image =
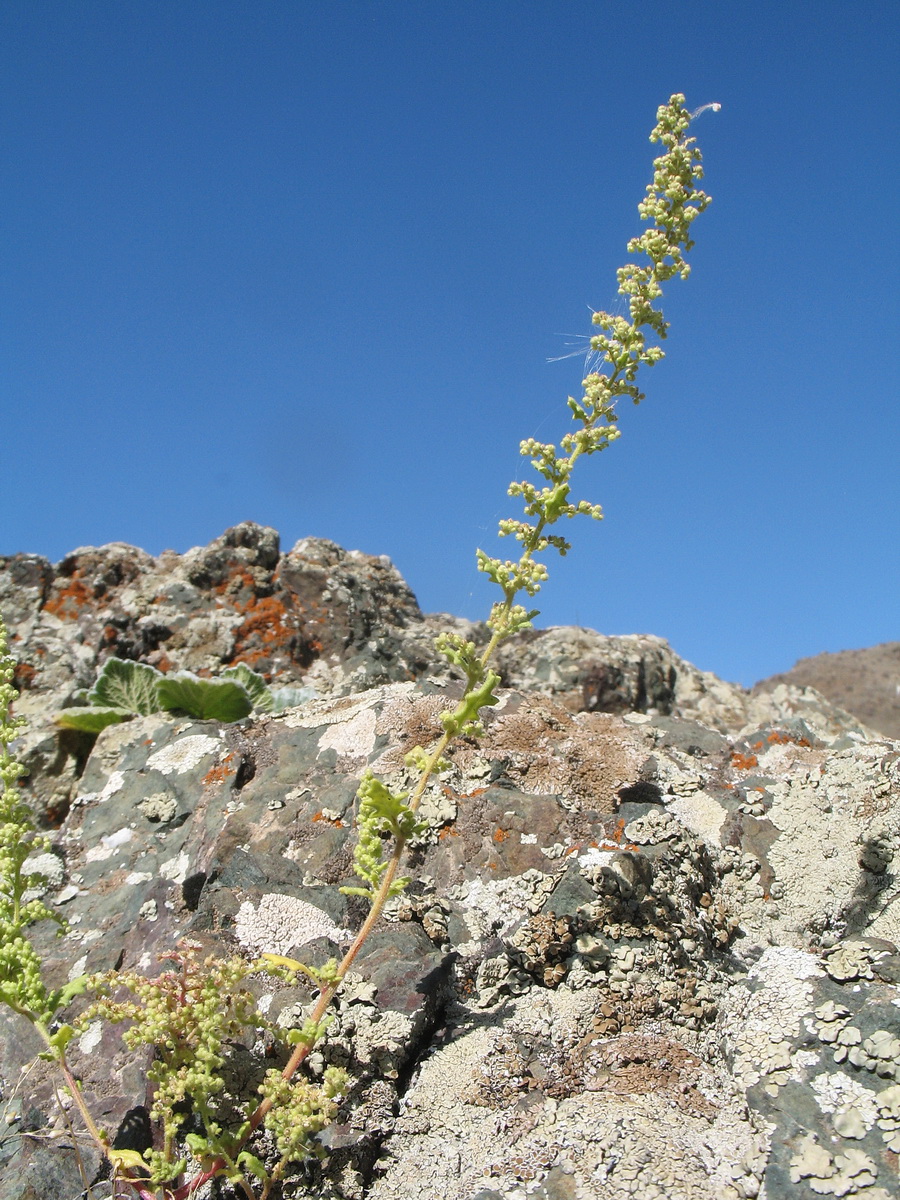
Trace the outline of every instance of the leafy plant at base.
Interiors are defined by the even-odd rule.
[[[263,677],[243,664],[226,668],[218,678],[203,678],[186,671],[166,675],[149,665],[111,657],[105,663],[92,690],[85,697],[89,703],[63,709],[55,717],[60,726],[95,734],[108,725],[131,719],[134,715],[149,715],[163,711],[182,713],[200,720],[213,719],[225,722],[236,722],[254,712],[274,713],[312,698],[314,691],[310,688],[294,688],[270,689]]]
[[[240,720],[252,711],[252,701],[245,688],[235,681],[226,679],[203,679],[187,672],[179,672],[162,678],[157,685],[157,694],[162,707],[171,712],[182,712],[201,720],[212,719],[228,722]]]
[[[524,517],[501,520],[499,533],[522,544],[518,560],[502,560],[477,551],[477,565],[502,592],[490,615],[491,640],[483,651],[457,634],[440,635],[436,647],[465,676],[463,695],[454,708],[441,714],[442,733],[432,747],[415,746],[405,761],[419,776],[411,792],[395,793],[368,771],[360,784],[354,868],[363,885],[340,889],[369,899],[369,913],[341,962],[317,971],[291,959],[268,954],[256,965],[237,960],[200,962],[188,946],[170,955],[179,968],[152,981],[128,972],[92,982],[104,992],[85,1016],[133,1023],[124,1035],[127,1044],[156,1046],[158,1057],[150,1073],[157,1086],[153,1113],[163,1127],[163,1149],[145,1155],[113,1150],[88,1113],[65,1059],[65,1046],[75,1030],[65,1025],[52,1034],[50,1024],[58,1007],[87,985],[80,979],[62,993],[49,993],[40,979],[40,961],[23,932],[30,921],[54,916],[41,902],[22,903],[29,877],[22,874],[24,845],[39,845],[13,786],[22,770],[6,749],[21,727],[9,715],[11,667],[3,634],[0,778],[4,781],[2,820],[11,831],[0,843],[0,922],[9,939],[0,961],[0,998],[35,1023],[60,1065],[87,1128],[124,1180],[145,1200],[154,1200],[162,1184],[167,1197],[184,1200],[216,1176],[226,1176],[252,1200],[248,1175],[262,1182],[264,1200],[289,1161],[316,1153],[315,1135],[331,1118],[347,1077],[329,1068],[319,1086],[294,1075],[325,1030],[329,1006],[391,896],[408,884],[397,872],[409,840],[424,831],[416,812],[432,775],[448,766],[443,754],[455,738],[481,735],[481,711],[497,703],[498,676],[488,665],[499,643],[530,625],[537,613],[518,602],[521,595],[534,597],[548,577],[547,567],[534,557],[552,548],[564,556],[571,544],[551,529],[562,517],[602,517],[600,506],[571,498],[571,477],[578,458],[602,451],[618,437],[616,402],[625,396],[637,404],[643,397],[635,382],[639,368],[661,361],[663,350],[646,335],[665,339],[668,326],[656,304],[668,279],[687,276],[691,223],[710,201],[696,186],[702,175],[700,152],[686,134],[692,118],[678,93],[659,109],[651,140],[665,147],[638,212],[651,227],[628,243],[628,252],[645,254],[646,265],[627,264],[618,271],[619,292],[628,298],[629,317],[597,311],[592,321],[600,330],[589,343],[607,369],[587,375],[580,399],[567,399],[574,427],[557,445],[526,438],[519,447],[538,475],[538,482],[514,481],[507,492],[523,501]],[[243,983],[256,970],[311,978],[320,993],[302,1027],[286,1038],[295,1047],[283,1071],[269,1071],[260,1089],[261,1099],[234,1132],[225,1132],[216,1105],[222,1090],[223,1046],[243,1028],[266,1027]],[[90,694],[99,706],[80,710],[94,721],[123,719],[153,702],[145,667],[123,686],[124,672],[107,664],[109,674]],[[281,1156],[272,1173],[246,1146],[261,1124],[269,1128]],[[236,667],[221,682],[239,688],[250,705],[271,712],[249,669]],[[176,1182],[188,1160],[176,1147],[187,1118],[185,1104],[204,1132],[184,1134],[183,1144],[199,1163],[199,1172],[186,1182]],[[124,987],[135,1000],[114,1000],[112,988]],[[161,700],[161,682],[155,679],[156,699]],[[168,696],[190,696],[190,688]]]

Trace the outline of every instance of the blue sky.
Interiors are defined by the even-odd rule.
[[[154,553],[205,543],[242,519],[276,526],[286,550],[301,536],[318,535],[396,561],[425,609],[482,618],[492,596],[473,566],[476,545],[496,554],[496,519],[519,514],[504,488],[522,473],[519,439],[559,440],[584,371],[581,356],[553,361],[587,340],[591,308],[610,308],[655,151],[647,141],[658,104],[682,90],[691,108],[717,100],[724,108],[696,122],[714,206],[696,223],[692,279],[667,287],[668,357],[643,379],[648,400],[621,413],[622,439],[582,470],[577,493],[604,505],[604,522],[572,522],[573,553],[552,563],[539,624],[582,624],[609,633],[655,633],[700,667],[748,685],[810,654],[900,639],[897,161],[900,8],[895,2],[613,3],[606,0],[187,2],[6,0],[0,9],[0,254],[0,432],[6,469],[0,553],[35,552],[56,560],[78,546],[125,540]]]

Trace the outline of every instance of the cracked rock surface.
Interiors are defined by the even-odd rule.
[[[874,734],[808,691],[759,701],[680,662],[658,638],[607,639],[582,629],[532,634],[501,663],[509,688],[487,716],[483,741],[458,741],[422,804],[428,825],[404,868],[413,880],[361,953],[310,1069],[344,1065],[355,1081],[335,1123],[322,1134],[326,1160],[288,1174],[280,1195],[299,1200],[486,1200],[624,1198],[688,1200],[844,1196],[881,1200],[900,1194],[900,744]],[[340,953],[365,916],[364,903],[337,890],[351,881],[356,786],[368,766],[399,788],[408,785],[404,751],[429,737],[460,688],[430,657],[431,626],[390,564],[309,540],[281,556],[272,531],[241,525],[208,548],[156,561],[128,546],[76,552],[65,571],[25,555],[6,562],[0,601],[31,675],[19,709],[32,720],[30,792],[52,835],[46,895],[70,920],[63,939],[36,925],[54,985],[88,970],[155,970],[155,957],[188,936],[213,954],[274,952],[318,964]],[[126,653],[136,658],[215,670],[239,657],[283,682],[317,682],[319,697],[282,713],[225,725],[159,715],[134,719],[66,748],[49,719],[72,687],[88,685],[105,652]],[[53,1078],[27,1023],[0,1009],[0,1200],[76,1200],[84,1187],[68,1129],[53,1101]],[[117,1030],[96,1025],[69,1047],[91,1109],[121,1146],[149,1144],[147,1060],[126,1053]],[[266,1012],[282,1025],[295,1024],[311,993],[262,977]],[[235,1047],[231,1089],[246,1099],[266,1064],[261,1047]],[[88,1177],[102,1166],[85,1138],[78,1141]],[[313,611],[327,618],[313,640]],[[208,1196],[232,1197],[223,1183]]]

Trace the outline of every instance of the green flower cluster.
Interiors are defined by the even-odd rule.
[[[317,972],[294,960],[271,955],[254,964],[237,957],[228,959],[200,958],[193,944],[182,941],[177,950],[159,957],[172,962],[174,967],[151,979],[133,972],[112,971],[92,979],[88,985],[102,995],[84,1011],[78,1026],[84,1031],[96,1018],[114,1023],[130,1022],[121,1039],[130,1050],[153,1046],[157,1054],[147,1073],[155,1088],[150,1114],[162,1127],[162,1149],[148,1149],[142,1157],[135,1154],[118,1155],[126,1167],[146,1171],[153,1186],[175,1183],[187,1167],[186,1147],[209,1177],[220,1175],[239,1182],[249,1173],[268,1183],[271,1178],[258,1158],[243,1148],[253,1128],[249,1118],[231,1129],[227,1128],[228,1110],[234,1110],[235,1098],[227,1095],[224,1072],[230,1042],[239,1041],[248,1030],[263,1031],[290,1044],[312,1047],[323,1035],[328,1021],[305,1021],[302,1027],[286,1031],[275,1026],[260,1011],[245,981],[258,972],[279,975],[292,984],[301,972],[325,988],[335,975],[334,962]],[[334,1098],[347,1084],[344,1072],[326,1071],[322,1083],[283,1080],[277,1088],[269,1077],[259,1093],[274,1106],[265,1114],[265,1123],[275,1133],[284,1161],[320,1153],[311,1139],[333,1118]],[[203,1132],[184,1131],[183,1127],[191,1121],[199,1121]],[[134,999],[114,998],[122,988]],[[305,1125],[289,1132],[302,1115]]]
[[[661,143],[666,151],[654,160],[654,177],[637,209],[650,228],[628,242],[628,253],[642,253],[650,261],[645,265],[629,263],[618,271],[619,292],[628,298],[629,318],[600,311],[591,320],[604,331],[591,339],[591,347],[607,367],[585,377],[581,399],[568,398],[568,407],[576,427],[563,435],[559,446],[529,438],[520,443],[520,455],[529,458],[540,481],[512,481],[507,494],[523,500],[524,518],[505,518],[499,522],[500,537],[514,536],[523,546],[518,561],[502,560],[477,550],[477,565],[500,589],[503,598],[493,605],[488,623],[493,635],[483,652],[457,634],[443,634],[436,640],[437,650],[465,675],[464,694],[454,709],[441,713],[442,735],[432,752],[419,745],[407,756],[407,764],[420,772],[407,806],[407,793],[396,797],[368,771],[359,788],[357,871],[371,886],[343,890],[368,896],[375,909],[409,882],[394,876],[408,835],[393,828],[389,819],[390,806],[405,805],[406,813],[415,814],[431,775],[447,765],[442,755],[453,738],[482,736],[481,710],[498,703],[495,690],[500,678],[488,665],[498,643],[529,626],[538,613],[517,602],[521,592],[533,598],[548,578],[548,569],[535,556],[551,548],[564,556],[571,547],[565,537],[549,531],[560,519],[581,515],[602,519],[601,506],[571,497],[571,477],[578,458],[600,452],[618,438],[616,403],[625,396],[637,403],[644,397],[634,381],[641,366],[652,366],[665,356],[659,345],[647,343],[646,331],[664,340],[668,327],[655,303],[662,294],[662,283],[676,275],[686,278],[690,270],[684,255],[693,245],[689,232],[693,221],[711,201],[696,185],[702,177],[701,156],[693,138],[685,137],[692,118],[680,93],[659,108],[650,141]],[[394,832],[395,842],[390,860],[385,861],[383,833]]]
[[[132,1022],[121,1038],[132,1051],[141,1046],[154,1046],[158,1054],[147,1074],[156,1087],[150,1115],[162,1124],[163,1148],[145,1153],[153,1183],[162,1184],[177,1178],[186,1166],[186,1159],[174,1156],[180,1130],[191,1111],[202,1120],[204,1135],[189,1135],[183,1140],[201,1159],[220,1155],[229,1166],[235,1141],[224,1132],[214,1100],[226,1087],[221,1071],[226,1059],[223,1050],[228,1039],[238,1039],[245,1030],[269,1025],[258,1011],[255,999],[244,983],[255,967],[241,958],[199,960],[195,948],[182,942],[178,950],[160,957],[171,960],[175,967],[152,980],[136,973],[111,971],[91,982],[105,994],[87,1008],[81,1019],[82,1028],[97,1018],[114,1023]],[[133,995],[134,1000],[114,1000],[112,993],[122,987]]]
[[[495,604],[488,622],[494,633],[487,657],[499,641],[530,625],[537,612],[529,612],[515,601],[521,591],[533,597],[549,576],[546,567],[533,557],[551,547],[564,556],[571,547],[566,538],[546,531],[562,517],[581,515],[602,519],[602,507],[584,500],[570,500],[570,480],[577,458],[601,451],[618,438],[616,404],[620,397],[629,397],[637,404],[643,397],[634,380],[641,365],[652,366],[665,356],[660,346],[646,344],[645,328],[664,340],[668,326],[654,303],[662,294],[662,283],[676,275],[686,278],[690,269],[683,255],[694,245],[690,237],[691,222],[709,205],[709,197],[695,186],[702,177],[701,156],[694,139],[685,137],[691,118],[681,94],[675,94],[657,112],[657,124],[649,139],[663,144],[666,152],[655,160],[653,180],[637,210],[652,227],[628,242],[628,252],[646,254],[649,265],[627,264],[618,271],[619,293],[628,297],[630,319],[600,311],[591,320],[604,331],[591,339],[590,346],[608,366],[608,370],[590,373],[584,381],[582,399],[568,398],[568,405],[578,429],[563,436],[559,447],[530,438],[520,442],[520,454],[529,458],[544,485],[523,481],[510,483],[508,494],[523,499],[525,516],[534,520],[502,519],[499,526],[500,536],[513,536],[524,545],[519,561],[505,561],[477,551],[477,565],[500,589],[504,598]]]
[[[330,1066],[325,1069],[321,1084],[314,1084],[306,1080],[288,1080],[277,1070],[269,1070],[260,1089],[262,1095],[273,1104],[264,1120],[265,1126],[273,1136],[282,1161],[272,1174],[272,1178],[277,1178],[288,1161],[301,1161],[312,1156],[323,1157],[323,1148],[313,1139],[334,1119],[340,1098],[348,1085],[348,1074],[341,1068]]]

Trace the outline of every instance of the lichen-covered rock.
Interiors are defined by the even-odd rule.
[[[410,589],[388,559],[345,550],[325,539],[305,538],[282,554],[276,530],[244,521],[207,545],[181,554],[166,550],[157,558],[124,543],[77,549],[55,566],[35,554],[0,558],[0,604],[18,663],[19,711],[32,725],[22,753],[30,770],[35,800],[51,826],[65,812],[91,742],[56,728],[53,713],[76,702],[77,693],[92,686],[106,658],[114,656],[150,664],[163,672],[187,670],[207,676],[243,662],[279,686],[311,686],[319,696],[348,695],[390,682],[448,678],[448,663],[435,651],[434,636],[450,627],[481,644],[487,637],[486,627],[446,615],[423,616]],[[801,720],[816,737],[829,742],[842,735],[862,742],[875,735],[810,689],[783,686],[755,695],[684,662],[662,639],[647,636],[607,637],[590,630],[567,627],[522,633],[501,648],[497,664],[507,687],[548,695],[571,712],[641,712],[696,721],[705,728],[727,733]]]
[[[412,679],[448,669],[435,661],[434,630],[424,619],[411,591],[388,559],[345,550],[323,539],[306,538],[281,554],[277,531],[245,521],[205,546],[180,555],[168,550],[156,558],[123,543],[77,549],[55,566],[34,554],[0,558],[0,609],[11,634],[11,650],[17,660],[18,711],[30,721],[30,732],[23,749],[37,803],[51,825],[66,809],[91,742],[53,725],[53,713],[76,702],[77,692],[92,687],[103,662],[111,656],[147,663],[165,673],[182,669],[213,676],[225,667],[244,663],[280,686],[305,685],[324,695],[349,693],[394,680]]]
[[[356,962],[309,1069],[345,1066],[356,1082],[323,1138],[328,1160],[286,1174],[282,1200],[522,1200],[654,1200],[784,1200],[835,1195],[877,1200],[900,1193],[900,749],[809,692],[786,688],[755,698],[684,663],[659,638],[608,638],[580,629],[525,634],[501,656],[505,680],[515,685],[487,715],[484,739],[457,741],[421,804],[428,829],[411,845],[406,870],[412,879]],[[438,620],[424,617],[391,564],[310,539],[280,555],[275,532],[246,523],[201,549],[154,559],[126,545],[78,551],[55,568],[31,555],[3,562],[0,604],[15,619],[32,800],[52,830],[52,846],[34,864],[70,925],[60,940],[47,923],[34,927],[54,986],[85,971],[155,970],[155,959],[186,936],[214,955],[276,953],[319,965],[342,952],[366,915],[365,902],[338,890],[351,881],[357,783],[368,767],[401,790],[410,784],[405,752],[432,739],[461,688],[433,656]],[[212,671],[242,660],[284,682],[314,684],[320,697],[280,713],[226,724],[155,714],[108,727],[96,739],[54,731],[51,716],[112,652],[158,666]],[[87,1140],[79,1138],[80,1165],[54,1098],[54,1076],[29,1025],[0,1009],[0,1200],[73,1200],[103,1166]],[[117,1030],[94,1022],[69,1047],[91,1108],[120,1147],[142,1149],[150,1142],[148,1056],[127,1053]],[[284,1028],[301,1021],[312,992],[264,974],[253,983],[270,1018]],[[231,1047],[229,1095],[248,1103],[273,1051],[264,1044]],[[455,627],[478,641],[484,631],[458,620]],[[233,1200],[224,1183],[208,1199]]]
[[[411,1194],[463,1200],[484,1196],[783,1198],[835,1194],[878,1200],[897,1193],[900,961],[891,936],[900,918],[893,849],[900,798],[900,747],[883,740],[832,750],[793,727],[761,727],[739,740],[675,716],[573,712],[547,694],[504,693],[479,744],[460,740],[422,805],[430,828],[411,848],[411,886],[362,953],[311,1069],[345,1065],[357,1081],[325,1143],[326,1165],[287,1176],[283,1196],[398,1200]],[[187,935],[215,954],[273,952],[320,963],[341,951],[364,916],[364,903],[337,890],[351,880],[355,790],[366,766],[403,786],[405,750],[438,728],[437,715],[459,692],[457,685],[397,683],[228,725],[151,715],[102,731],[77,778],[78,795],[54,838],[48,892],[70,919],[63,939],[38,926],[55,983],[84,971],[153,968],[153,957]],[[65,1142],[44,1136],[57,1126],[48,1064],[32,1065],[37,1047],[21,1020],[4,1013],[0,1071],[13,1122],[0,1146],[6,1164],[0,1200],[68,1200],[73,1157]],[[127,1055],[115,1030],[95,1028],[72,1045],[72,1062],[109,1132],[147,1144],[146,1060]],[[280,1024],[295,1024],[311,994],[270,980],[264,1003]],[[100,1165],[86,1144],[80,1152],[92,1172]],[[255,1078],[252,1062],[241,1062],[243,1086]]]
[[[736,733],[749,727],[805,718],[815,731],[830,741],[845,734],[860,740],[879,736],[810,688],[782,685],[754,694],[700,670],[675,654],[664,639],[647,635],[609,636],[579,627],[558,627],[521,633],[501,646],[497,657],[504,683],[512,688],[554,695],[571,711],[642,712],[696,720],[704,726],[724,732]]]
[[[168,550],[156,559],[125,543],[76,550],[54,567],[36,556],[22,555],[0,560],[0,605],[12,632],[24,713],[67,703],[75,689],[92,685],[98,667],[110,655],[147,662],[165,672],[176,668],[213,673],[230,663],[244,663],[263,674],[289,683],[301,680],[316,662],[333,669],[423,618],[414,597],[389,560],[346,551],[322,539],[304,539],[282,555],[276,531],[246,521],[207,545],[180,555]]]

